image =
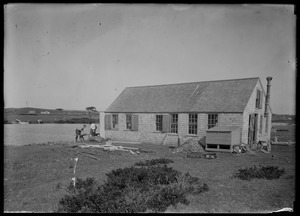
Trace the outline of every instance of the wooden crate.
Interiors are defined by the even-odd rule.
[[[206,131],[206,151],[211,151],[228,152],[232,152],[232,146],[240,143],[240,127],[234,126],[217,126],[212,128],[211,128]]]

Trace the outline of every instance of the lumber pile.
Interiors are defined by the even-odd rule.
[[[185,152],[183,153],[198,152],[204,154],[206,152],[202,146],[200,144],[197,138],[191,138],[186,141],[180,146],[176,149],[176,152]]]
[[[110,141],[105,141],[107,142],[103,145],[92,145],[90,144],[80,145],[77,147],[84,148],[100,148],[104,150],[105,151],[117,151],[115,150],[121,151],[125,151],[130,153],[131,154],[140,154],[139,148],[128,147],[120,146],[116,146],[112,144],[113,142],[109,140]]]
[[[90,136],[85,142],[89,143],[90,142],[105,143],[106,141],[107,140],[100,136]]]

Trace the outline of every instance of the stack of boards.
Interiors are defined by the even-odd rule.
[[[117,150],[130,152],[132,154],[138,154],[140,153],[139,148],[127,147],[120,146],[116,146],[112,145],[112,142],[108,141],[107,141],[105,145],[91,145],[87,144],[78,146],[78,147],[83,148],[101,148],[106,151],[113,151]]]

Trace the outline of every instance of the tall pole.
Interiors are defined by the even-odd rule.
[[[271,85],[270,83],[272,79],[272,77],[268,77],[266,78],[267,80],[267,92],[266,96],[265,109],[265,117],[267,116],[269,112],[269,108],[270,94]]]

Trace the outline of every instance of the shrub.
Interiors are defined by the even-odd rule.
[[[155,212],[164,212],[171,205],[175,206],[179,203],[181,203],[187,205],[189,204],[189,202],[186,198],[186,195],[184,190],[183,190],[179,187],[175,185],[170,187],[165,187],[155,193],[147,203],[148,208]]]
[[[88,178],[85,180],[83,180],[77,177],[75,187],[73,186],[73,182],[70,182],[70,185],[66,188],[69,192],[69,194],[59,201],[59,211],[62,212],[69,212],[73,213],[78,212],[84,207],[89,206],[92,202],[91,198],[97,191],[97,183],[94,178]]]
[[[283,169],[280,169],[276,166],[267,166],[265,167],[259,166],[259,168],[254,165],[253,167],[243,169],[239,169],[234,175],[234,177],[244,180],[250,180],[254,178],[264,178],[269,180],[273,179],[277,179],[282,175],[285,173],[284,167]]]
[[[151,166],[165,164],[173,163],[175,161],[173,161],[169,159],[162,158],[158,159],[147,160],[144,162],[139,162],[135,163],[135,166]]]
[[[130,167],[113,170],[106,174],[107,179],[101,186],[92,178],[87,178],[86,180],[76,179],[75,188],[72,181],[68,188],[69,194],[65,195],[59,202],[58,212],[77,212],[118,213],[130,213],[145,212],[148,210],[155,212],[163,212],[171,205],[175,206],[179,203],[186,204],[190,204],[185,195],[192,194],[198,194],[208,190],[208,185],[200,183],[200,179],[196,177],[192,177],[189,173],[182,174],[171,167],[167,167],[166,163],[170,163],[171,160],[163,159],[156,159],[151,161],[141,162],[137,164],[146,164],[139,167]]]
[[[165,165],[159,166],[153,167],[154,166],[147,167],[143,167],[139,168],[133,167],[121,169],[112,170],[111,172],[107,174],[107,180],[105,184],[107,186],[114,186],[122,189],[129,185],[134,185],[137,187],[142,187],[160,184],[163,185],[172,183],[176,181],[176,177],[180,175],[180,173],[172,168]]]

